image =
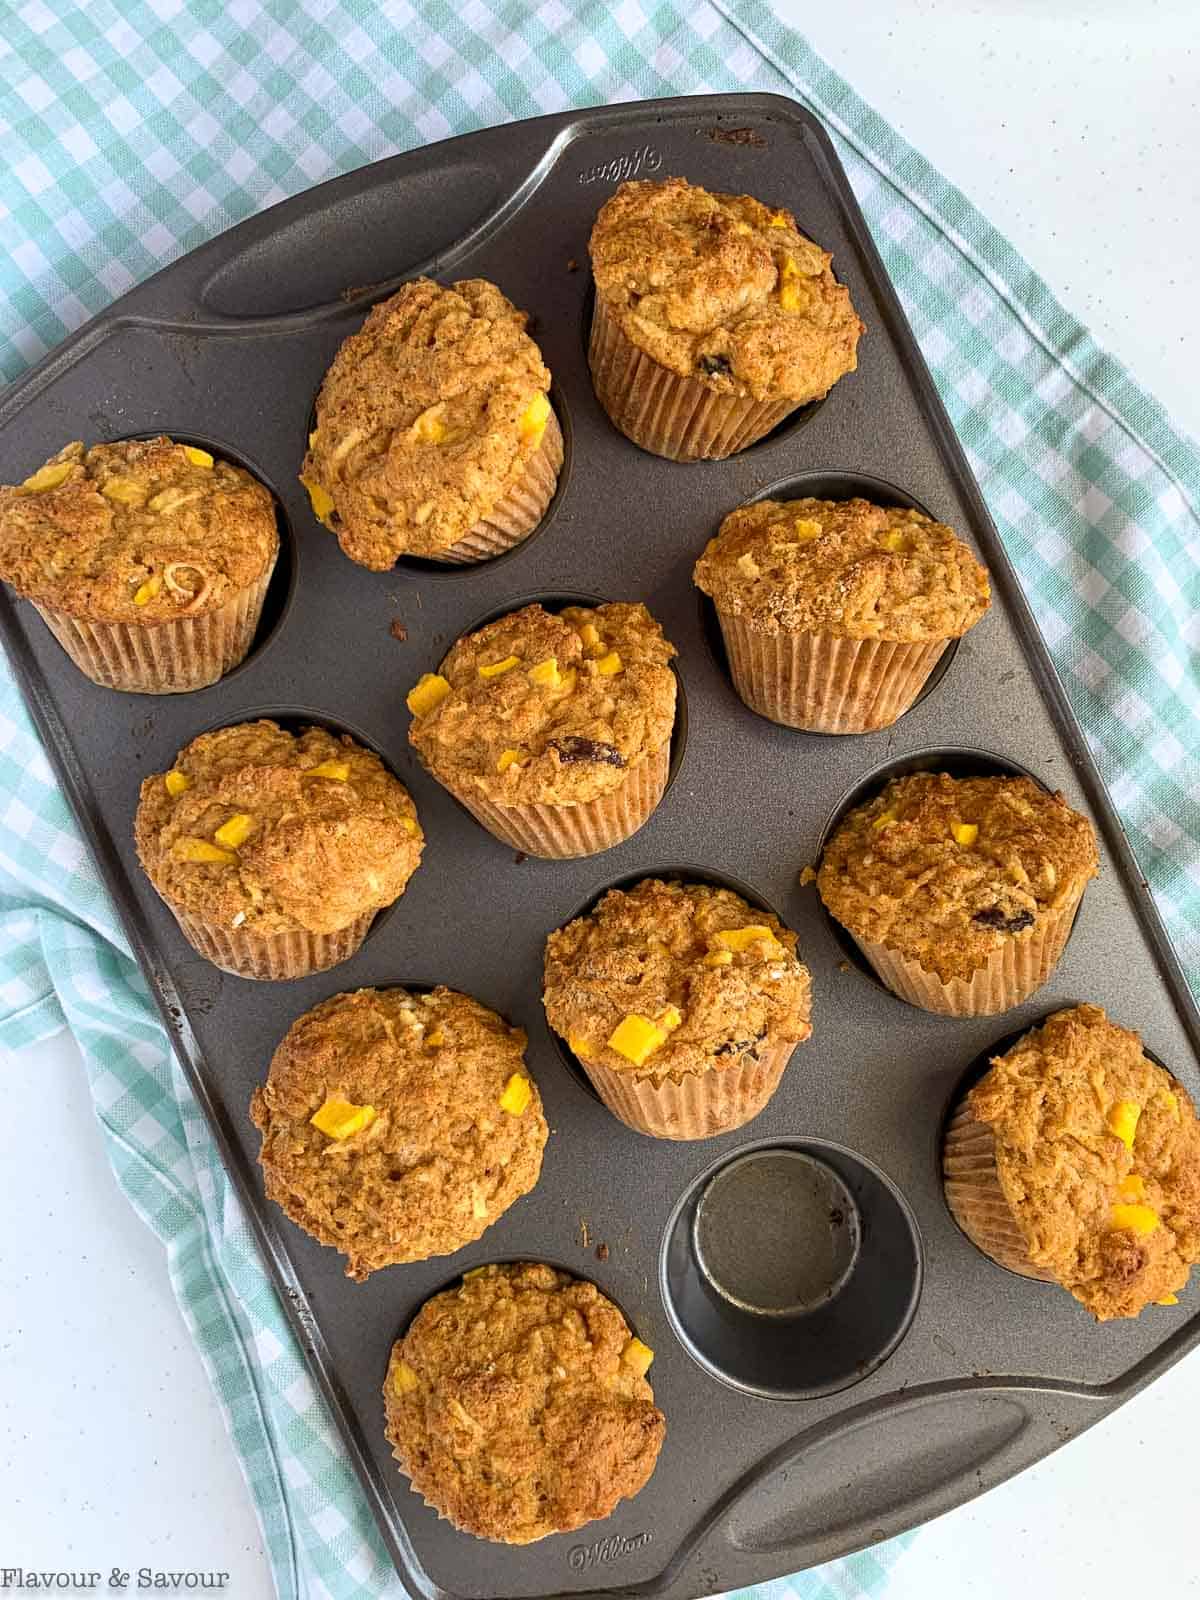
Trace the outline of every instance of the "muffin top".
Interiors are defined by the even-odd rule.
[[[653,1352],[633,1337],[620,1311],[593,1286],[540,1263],[476,1268],[456,1287],[429,1299],[393,1349],[384,1386],[387,1437],[414,1490],[460,1530],[491,1540],[521,1545],[609,1516],[621,1499],[637,1494],[653,1472],[666,1429],[645,1376]]]
[[[144,441],[129,440],[86,448],[80,441],[69,444],[19,486],[0,486],[0,576],[27,599],[93,622],[153,625],[214,611],[269,572],[280,548],[274,501],[268,491],[247,472],[202,450],[161,437]]]
[[[632,768],[659,752],[670,737],[675,717],[676,683],[669,662],[676,652],[644,604],[612,603],[593,608],[572,606],[554,614],[535,603],[490,623],[455,643],[436,674],[425,674],[407,698],[413,718],[408,737],[429,769],[452,786],[472,788],[499,805],[587,802],[619,786]]]
[[[1140,1036],[1111,1022],[1100,1007],[1083,1005],[1054,1014],[998,1059],[967,1098],[969,1112],[992,1129],[999,1180],[1035,1264],[1048,1271],[1100,1320],[1135,1316],[1151,1302],[1174,1303],[1171,1297],[1187,1283],[1191,1265],[1200,1259],[1200,1127],[1191,1100],[1180,1083],[1144,1055]]]
[[[544,1002],[549,1023],[580,1059],[640,1078],[662,1079],[727,1067],[755,1059],[763,1043],[799,1042],[810,1036],[810,975],[795,953],[797,937],[772,914],[750,904],[729,889],[649,878],[627,890],[611,889],[594,910],[548,936],[545,955]]]
[[[561,439],[547,399],[550,377],[536,344],[525,331],[527,317],[486,279],[465,279],[448,288],[421,277],[373,308],[359,332],[343,341],[322,384],[316,404],[316,424],[301,473],[317,516],[336,536],[349,558],[373,570],[387,570],[402,555],[436,556],[453,545],[490,511],[521,473],[551,427],[561,465]]]
[[[851,304],[849,291],[832,276],[830,255],[800,233],[791,213],[743,195],[713,194],[680,178],[624,182],[601,208],[591,234],[590,251],[597,293],[626,337],[664,367],[681,376],[702,380],[719,393],[800,404],[823,397],[838,379],[856,368],[856,346],[864,327]]]
[[[914,510],[880,507],[860,498],[840,502],[806,498],[783,502],[765,499],[739,508],[727,516],[695,566],[694,581],[724,611],[760,633],[822,633],[847,638],[912,642],[959,637],[981,619],[991,602],[987,571],[951,529]]]
[[[1029,777],[952,777],[944,773],[919,772],[890,781],[879,795],[846,815],[825,848],[817,876],[818,891],[827,909],[857,937],[888,946],[942,980],[968,979],[1009,939],[1033,938],[1041,918],[1065,908],[1098,871],[1097,841],[1090,820],[1071,809],[1061,794],[1049,794]]]
[[[180,752],[171,771],[144,779],[134,825],[138,855],[155,888],[170,904],[209,922],[263,936],[306,930],[318,934],[334,933],[397,899],[420,862],[424,840],[409,793],[376,756],[349,738],[312,727],[295,736],[266,719],[202,734]]]
[[[334,996],[303,1015],[292,1025],[272,1058],[266,1083],[254,1092],[249,1113],[263,1136],[260,1157],[267,1192],[300,1227],[348,1256],[347,1276],[361,1281],[378,1268],[452,1253],[478,1237],[538,1181],[547,1132],[538,1089],[525,1070],[526,1034],[469,996],[440,987],[427,994],[368,989]]]

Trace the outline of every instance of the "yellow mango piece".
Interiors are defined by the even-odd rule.
[[[682,1014],[676,1006],[672,1005],[664,1009],[657,1020],[657,1024],[660,1028],[669,1033],[681,1026],[683,1019]]]
[[[521,1073],[513,1073],[508,1080],[499,1100],[500,1109],[511,1115],[519,1116],[528,1108],[532,1100],[532,1089],[529,1079]]]
[[[555,691],[558,698],[565,698],[574,692],[577,681],[577,669],[573,667],[560,675],[560,679]]]
[[[793,528],[796,540],[803,543],[811,542],[820,537],[823,531],[822,526],[818,521],[808,518],[799,518],[794,521]]]
[[[731,964],[734,958],[732,950],[726,948],[707,954],[704,959],[704,965],[710,967],[717,967]]]
[[[1144,1236],[1153,1232],[1159,1225],[1159,1216],[1151,1207],[1141,1204],[1131,1204],[1119,1203],[1113,1205],[1110,1218],[1112,1227],[1117,1230],[1129,1231],[1139,1236]]]
[[[176,840],[172,848],[174,859],[185,862],[208,864],[234,864],[238,861],[235,853],[207,840],[193,837],[182,837]]]
[[[622,1361],[640,1377],[644,1377],[654,1359],[654,1351],[636,1336],[631,1338],[622,1353]]]
[[[141,608],[153,600],[162,589],[162,575],[154,574],[140,585],[133,595],[133,603]]]
[[[805,298],[798,280],[801,275],[793,260],[789,257],[785,257],[779,269],[779,299],[781,308],[787,311],[799,310]]]
[[[478,667],[478,673],[481,678],[490,679],[504,675],[520,664],[520,658],[515,655],[510,655],[502,660]]]
[[[313,513],[323,524],[328,525],[327,519],[334,510],[334,499],[327,489],[314,480],[302,477],[301,482],[308,494]]]
[[[411,835],[416,836],[419,832],[419,825],[415,818],[403,817],[400,820],[403,828]]]
[[[1179,1123],[1181,1115],[1178,1098],[1170,1089],[1160,1089],[1159,1094],[1167,1108],[1169,1114],[1175,1122]]]
[[[176,769],[167,773],[164,778],[164,784],[168,793],[172,798],[176,798],[188,790],[191,786],[192,781],[188,775]]]
[[[617,1053],[638,1066],[644,1064],[648,1057],[666,1041],[667,1032],[647,1018],[635,1012],[626,1016],[617,1026],[609,1038],[608,1045]]]
[[[429,1046],[436,1048],[442,1046],[445,1042],[445,1033],[439,1026],[426,1035],[424,1042]]]
[[[104,496],[117,503],[132,505],[140,505],[146,500],[146,491],[143,485],[132,479],[123,477],[113,477],[103,487],[102,492]]]
[[[1174,1306],[1179,1304],[1178,1296],[1173,1293],[1169,1293],[1155,1302],[1155,1303],[1161,1306]]]
[[[426,716],[450,693],[451,687],[448,681],[442,675],[425,673],[406,697],[407,708],[416,716]]]
[[[601,675],[614,675],[620,673],[623,669],[623,664],[618,651],[611,651],[599,659],[596,664],[597,672]]]
[[[45,465],[23,481],[21,488],[28,493],[43,493],[60,486],[71,473],[73,462],[53,462]]]
[[[1137,1102],[1122,1100],[1116,1102],[1109,1110],[1106,1123],[1108,1130],[1124,1143],[1128,1149],[1132,1150],[1142,1108]]]
[[[970,823],[956,822],[951,824],[951,832],[956,842],[961,846],[969,848],[976,843],[979,832],[978,825]]]
[[[376,1111],[371,1105],[357,1105],[336,1096],[330,1096],[310,1119],[311,1124],[331,1138],[341,1140],[349,1137],[368,1127],[376,1119]]]
[[[737,929],[721,930],[715,936],[722,946],[731,951],[743,952],[756,943],[764,941],[774,945],[778,943],[770,929],[762,925],[750,925]]]
[[[881,829],[897,822],[898,818],[895,812],[889,809],[884,811],[874,820],[872,825],[874,829]]]
[[[322,778],[340,782],[347,782],[350,776],[350,767],[347,761],[329,760],[320,763],[302,773],[305,778]]]
[[[578,630],[582,643],[587,651],[597,651],[602,645],[601,635],[595,625],[589,622],[582,625]]]
[[[557,688],[561,685],[562,679],[555,656],[530,667],[528,675],[531,681],[542,686],[553,688]]]
[[[214,464],[214,459],[211,453],[201,448],[192,446],[184,446],[186,459],[194,466],[206,468],[212,468]]]
[[[308,434],[308,446],[310,450],[315,447],[318,436],[319,429],[315,429]]]
[[[786,212],[776,212],[770,217],[769,226],[773,228],[784,228],[791,225],[791,220]]]
[[[587,1039],[578,1034],[569,1034],[567,1042],[569,1047],[576,1056],[585,1061],[590,1060],[592,1056],[591,1047]]]
[[[903,530],[896,528],[887,530],[879,536],[879,543],[890,552],[897,553],[907,553],[912,547],[910,538]]]
[[[435,445],[444,442],[447,436],[448,428],[441,413],[443,408],[441,402],[428,408],[420,414],[412,426],[411,432],[418,442]]]
[[[238,849],[252,833],[257,821],[251,813],[237,813],[215,830],[213,837],[216,843],[229,849]]]
[[[496,769],[499,773],[503,773],[511,766],[524,764],[520,750],[511,748],[502,751],[497,760]]]
[[[549,401],[545,394],[539,392],[524,410],[519,422],[519,431],[524,438],[535,443],[540,442],[549,418],[551,409]]]
[[[1122,1201],[1135,1202],[1145,1200],[1145,1179],[1140,1175],[1131,1173],[1120,1179],[1117,1184],[1117,1194]]]
[[[397,1360],[393,1367],[393,1388],[395,1393],[400,1396],[414,1392],[420,1387],[420,1381],[414,1369],[407,1363],[402,1360]]]

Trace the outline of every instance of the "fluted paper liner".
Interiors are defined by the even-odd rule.
[[[958,1017],[994,1015],[1020,1004],[1048,980],[1065,946],[1085,885],[1081,883],[1063,907],[1041,915],[1028,936],[1007,939],[969,979],[955,978],[947,982],[883,944],[855,937],[856,942],[883,983],[900,998],[931,1012]]]
[[[469,564],[490,559],[518,545],[533,532],[542,520],[555,490],[564,457],[563,439],[557,416],[551,411],[539,446],[530,457],[523,472],[494,505],[486,517],[481,519],[456,543],[429,558],[444,563]]]
[[[364,940],[376,913],[371,911],[335,933],[321,934],[302,930],[265,936],[221,926],[193,917],[171,905],[172,910],[186,939],[200,955],[222,970],[244,978],[271,981],[293,980],[333,967],[354,955]]]
[[[592,855],[608,849],[630,837],[647,822],[664,794],[669,771],[670,740],[666,741],[658,752],[635,765],[616,789],[587,802],[575,804],[530,804],[506,807],[491,802],[476,791],[461,790],[445,784],[489,833],[519,852],[545,859],[565,859]]]
[[[638,446],[654,454],[677,461],[726,458],[759,440],[798,407],[791,399],[761,401],[720,392],[705,381],[673,373],[637,347],[609,314],[602,296],[596,295],[589,344],[589,363],[596,395],[614,425]]]
[[[765,1045],[756,1062],[744,1058],[729,1066],[665,1077],[661,1082],[581,1060],[581,1064],[607,1108],[631,1129],[653,1137],[682,1141],[703,1139],[737,1129],[759,1114],[774,1094],[796,1045],[793,1041]]]
[[[246,658],[258,626],[274,566],[274,560],[261,578],[215,609],[197,615],[146,623],[93,623],[41,604],[35,607],[76,666],[90,679],[106,688],[141,694],[166,694],[190,692],[213,684]]]
[[[854,734],[874,731],[891,725],[912,705],[948,645],[948,640],[908,642],[842,638],[822,633],[765,633],[751,629],[743,619],[717,608],[735,688],[745,704],[759,715],[789,727],[828,734]]]
[[[1055,1276],[1031,1263],[1027,1243],[1003,1191],[996,1164],[993,1132],[989,1125],[974,1118],[965,1100],[954,1112],[946,1128],[942,1159],[944,1191],[950,1210],[967,1237],[988,1257],[1022,1276],[1053,1282]]]

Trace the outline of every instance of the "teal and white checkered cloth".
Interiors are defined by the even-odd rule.
[[[0,226],[0,373],[11,379],[134,282],[234,222],[317,181],[423,142],[564,107],[707,90],[762,89],[794,95],[826,121],[979,479],[1193,984],[1200,989],[1200,696],[1189,655],[1200,642],[1200,456],[977,212],[757,0],[621,1],[522,0],[189,0],[6,0],[0,40]],[[235,1198],[10,678],[0,673],[0,1042],[13,1049],[68,1023],[81,1044],[114,1172],[133,1205],[164,1242],[179,1303],[219,1396],[259,1514],[280,1595],[396,1600],[400,1593],[365,1504],[262,1268]],[[903,1544],[897,1542],[768,1587],[798,1600],[856,1600],[880,1592]]]

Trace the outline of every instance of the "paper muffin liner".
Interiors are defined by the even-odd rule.
[[[626,840],[647,822],[663,796],[669,772],[670,744],[668,739],[656,753],[632,768],[618,788],[587,802],[576,804],[529,804],[517,806],[499,806],[479,794],[447,786],[489,833],[518,851],[543,859],[564,859],[597,854]]]
[[[755,443],[798,407],[791,399],[763,401],[721,393],[705,381],[676,374],[653,359],[627,338],[597,293],[589,342],[589,361],[595,393],[614,425],[635,444],[654,454],[678,461],[725,458]]]
[[[774,1094],[796,1045],[790,1042],[766,1045],[756,1061],[743,1060],[731,1066],[667,1077],[660,1082],[584,1061],[580,1062],[606,1107],[621,1121],[634,1130],[653,1137],[682,1141],[703,1139],[737,1129],[759,1114]]]
[[[884,944],[855,937],[855,941],[887,988],[907,1002],[929,1011],[955,1017],[989,1016],[1005,1011],[1024,1001],[1048,980],[1066,944],[1084,887],[1081,883],[1064,907],[1042,915],[1029,937],[1006,940],[969,979],[955,978],[946,982]]]
[[[153,623],[93,623],[41,604],[35,607],[75,665],[91,680],[106,688],[140,694],[187,693],[213,684],[245,659],[257,629],[274,567],[274,560],[262,577],[210,612]]]
[[[944,1192],[953,1217],[973,1244],[993,1261],[1023,1276],[1049,1282],[1054,1281],[1054,1275],[1031,1263],[1026,1240],[1004,1194],[995,1160],[994,1136],[990,1126],[975,1119],[965,1101],[954,1112],[947,1125],[944,1138],[942,1164]]]
[[[542,520],[555,490],[564,457],[563,438],[557,416],[551,411],[539,446],[529,459],[519,477],[492,507],[487,517],[480,519],[458,542],[429,558],[443,563],[468,564],[488,560],[519,544],[535,530]]]
[[[192,916],[172,905],[171,909],[186,939],[200,955],[222,970],[244,978],[268,981],[297,979],[332,967],[352,957],[364,941],[376,912],[367,913],[343,929],[326,935],[302,930],[265,936],[213,924]]]
[[[891,725],[912,705],[947,646],[948,640],[909,642],[847,639],[821,633],[764,633],[751,629],[743,619],[717,608],[736,692],[751,710],[774,722],[802,730],[832,734],[851,734],[875,731]]]

